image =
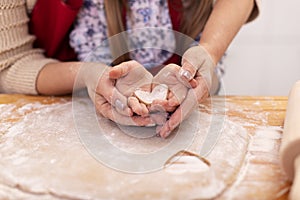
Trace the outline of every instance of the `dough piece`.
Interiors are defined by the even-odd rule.
[[[150,173],[139,174],[125,173],[115,170],[104,165],[88,153],[89,148],[85,148],[82,143],[84,138],[79,139],[77,131],[75,127],[71,102],[63,102],[59,104],[32,106],[32,112],[28,112],[15,123],[9,119],[3,120],[9,127],[0,138],[0,184],[0,199],[22,199],[26,194],[26,199],[48,199],[49,195],[56,199],[130,199],[135,200],[148,198],[149,199],[209,199],[214,198],[221,194],[232,181],[236,178],[245,157],[249,138],[245,129],[225,118],[216,118],[211,114],[196,112],[189,118],[182,123],[177,132],[167,139],[153,136],[146,138],[138,138],[124,133],[121,127],[106,119],[99,117],[99,124],[104,131],[96,134],[90,134],[89,129],[85,129],[86,133],[90,140],[94,142],[96,151],[111,156],[110,149],[104,149],[95,142],[104,137],[113,145],[124,151],[140,154],[158,151],[180,134],[180,129],[187,132],[182,132],[182,136],[189,136],[188,130],[195,130],[196,134],[187,150],[193,153],[179,160],[181,164],[168,168],[168,162],[163,169]],[[211,152],[205,158],[210,164],[206,165],[197,158],[191,155],[199,153],[207,135],[215,133],[220,133],[219,138]],[[86,111],[93,106],[90,100],[82,100],[78,114],[86,119],[86,126],[91,125]],[[18,191],[6,197],[5,192],[1,192],[2,188],[13,188],[11,192]],[[215,123],[222,123],[222,129],[218,130],[211,129]],[[22,107],[13,111],[18,113]],[[6,108],[0,108],[0,113]],[[90,141],[85,140],[85,146]],[[124,159],[121,155],[117,159]],[[28,109],[31,105],[26,105]]]
[[[134,93],[135,95],[139,100],[147,105],[149,105],[155,100],[165,100],[167,98],[168,90],[168,86],[164,84],[159,84],[153,89],[151,93],[144,91],[140,90],[136,90]]]

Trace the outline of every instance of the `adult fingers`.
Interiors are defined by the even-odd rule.
[[[196,95],[194,90],[189,90],[188,94],[186,98],[182,103],[171,116],[169,120],[165,123],[160,131],[160,136],[164,138],[168,137],[173,130],[185,119],[186,119],[189,114],[193,111],[198,102],[197,99],[197,95]]]
[[[181,84],[176,84],[170,88],[170,91],[168,97],[170,107],[171,106],[177,106],[181,104],[186,97],[187,93],[189,89],[185,86]]]
[[[194,77],[195,76],[198,69],[197,67],[196,67],[192,64],[186,60],[184,58],[183,63],[181,69],[179,71],[179,77],[183,80],[187,82],[185,83],[189,83],[189,81],[191,81]]]
[[[190,48],[183,54],[182,64],[182,68],[180,69],[178,77],[186,86],[190,85],[194,88],[195,87],[194,83],[196,82],[192,81],[198,71],[206,61],[211,61],[211,57],[207,51],[202,47],[202,46],[198,45]]]
[[[173,92],[169,91],[168,96],[167,100],[168,98],[168,104],[171,106],[179,106],[181,102],[179,102],[179,101],[176,97]]]
[[[163,126],[160,130],[160,133],[161,137],[165,138],[169,136],[172,131],[185,119],[186,119],[198,104],[200,102],[204,99],[209,95],[207,84],[205,80],[201,76],[197,76],[196,79],[198,83],[198,86],[194,89],[190,89],[186,98],[182,103],[171,116],[170,118]]]
[[[201,103],[201,101],[208,97],[209,97],[210,93],[209,86],[205,78],[204,78],[200,75],[196,77],[197,83],[198,81],[198,85],[194,90],[194,92],[196,95],[198,103]]]
[[[156,125],[162,125],[167,121],[168,113],[164,112],[158,112],[156,113],[151,113],[150,116],[153,121],[153,123],[154,121]]]
[[[197,73],[197,68],[194,67],[191,63],[187,62],[183,62],[183,64],[181,68],[176,76],[180,82],[184,85],[189,88],[195,88],[197,86],[197,82],[194,78]]]
[[[152,112],[173,112],[176,108],[178,106],[171,106],[169,105],[169,101],[167,100],[154,100],[149,108],[149,111]]]

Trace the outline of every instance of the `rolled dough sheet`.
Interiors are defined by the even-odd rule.
[[[213,149],[204,159],[209,162],[209,166],[191,153],[181,157],[170,158],[165,167],[154,172],[139,174],[125,173],[114,170],[102,164],[90,155],[79,139],[73,119],[71,102],[64,102],[48,105],[33,103],[18,108],[11,105],[1,105],[0,112],[6,111],[6,119],[2,120],[0,131],[0,199],[59,199],[202,199],[213,198],[221,194],[236,178],[245,157],[249,140],[246,130],[240,126],[230,121],[225,117],[219,138]],[[154,151],[163,147],[168,140],[164,140],[158,137],[138,138],[126,134],[122,134],[123,130],[108,120],[100,119],[104,129],[111,130],[104,133],[111,143],[125,151],[142,153]],[[189,148],[189,152],[199,152],[205,140],[213,115],[202,112],[197,112],[200,126],[196,130],[196,136]],[[18,122],[11,121],[15,115],[19,115]],[[87,103],[82,103],[82,111],[86,110]],[[184,123],[189,125],[192,119],[188,119]]]

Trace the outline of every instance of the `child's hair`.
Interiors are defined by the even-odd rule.
[[[183,10],[178,12],[182,12],[182,18],[180,28],[180,32],[194,38],[202,31],[205,25],[212,10],[213,0],[184,0],[183,6]],[[128,8],[127,3],[126,5],[127,0],[105,0],[105,7],[108,30],[109,36],[112,36],[121,32],[125,31],[122,15],[123,11],[122,8],[126,9],[126,13],[130,15],[130,11]],[[111,50],[113,55],[120,55],[120,49],[125,48],[127,49],[126,38],[118,37],[118,40],[114,40],[110,45]],[[129,54],[127,53],[117,58],[112,64],[117,64],[127,60],[129,60]],[[176,10],[176,2],[172,3],[175,0],[171,0],[171,7],[173,5]],[[183,42],[179,40],[177,44],[181,43]],[[125,33],[121,35],[125,37]],[[119,48],[112,48],[117,47]]]

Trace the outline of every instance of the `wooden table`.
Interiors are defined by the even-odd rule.
[[[245,122],[252,122],[249,124],[245,123],[244,127],[248,130],[250,134],[254,134],[257,127],[252,125],[267,127],[269,126],[281,129],[283,129],[287,101],[287,97],[278,97],[250,96],[228,96],[226,98],[227,102],[232,104],[227,114],[228,116],[241,118],[245,120]],[[271,161],[261,160],[258,158],[248,162],[248,168],[257,169],[259,173],[255,174],[250,173],[246,173],[243,178],[234,189],[234,191],[241,191],[245,197],[239,199],[288,199],[288,195],[290,188],[290,184],[287,180],[279,165],[280,165],[278,158],[278,151],[274,152],[274,154],[276,161]],[[270,190],[264,186],[272,182],[269,187],[273,187]],[[280,139],[277,149],[279,151],[280,143]],[[282,130],[279,132],[282,133]]]
[[[228,190],[221,195],[218,199],[226,199],[230,198],[235,199],[288,199],[288,195],[290,187],[290,184],[287,180],[279,165],[278,156],[278,151],[274,153],[276,159],[272,161],[268,162],[257,159],[258,160],[251,160],[245,163],[244,170],[240,176],[240,180],[238,180],[230,186]],[[248,130],[250,134],[254,135],[257,127],[274,127],[281,131],[284,123],[285,112],[287,101],[287,97],[280,97],[234,96],[225,96],[227,110],[226,114],[229,118],[236,119],[242,119],[245,123],[242,125]],[[34,102],[39,102],[43,104],[50,104],[60,102],[72,101],[70,97],[49,97],[35,96],[13,95],[2,95],[0,97],[0,104],[13,104],[19,106]],[[253,174],[249,173],[246,169],[250,169],[248,168],[257,169],[257,173]],[[224,97],[212,97],[216,101],[223,101]],[[209,107],[211,102],[207,101],[202,105]],[[0,125],[5,120],[0,118]],[[18,118],[17,117],[13,119],[17,122]],[[263,186],[268,184],[268,188]]]

